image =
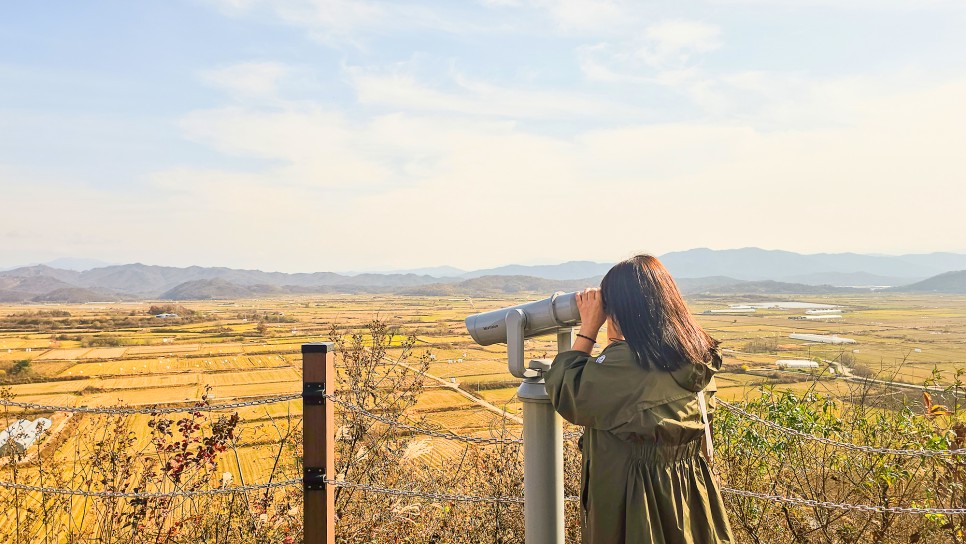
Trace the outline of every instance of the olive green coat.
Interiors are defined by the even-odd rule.
[[[704,429],[696,392],[704,389],[708,398],[709,418],[715,404],[713,374],[720,368],[721,359],[716,355],[711,365],[686,364],[671,373],[652,366],[642,369],[627,342],[614,342],[595,357],[575,350],[559,353],[545,376],[547,392],[555,409],[568,421],[585,427],[581,446],[583,463],[581,489],[583,543],[588,544],[686,544],[730,543],[734,541],[719,489],[700,450]]]

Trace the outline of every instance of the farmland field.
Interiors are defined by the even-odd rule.
[[[357,295],[183,303],[183,311],[193,312],[199,320],[187,324],[148,315],[149,303],[66,305],[0,305],[0,373],[9,396],[16,401],[65,406],[148,406],[156,404],[190,405],[206,394],[213,404],[299,392],[301,388],[301,343],[329,340],[333,325],[347,334],[377,316],[417,339],[412,355],[431,354],[424,390],[412,415],[439,429],[485,437],[502,421],[501,413],[517,416],[522,408],[515,395],[516,383],[507,371],[503,346],[478,347],[462,327],[466,315],[522,302],[518,299],[367,296]],[[869,294],[865,296],[826,296],[794,299],[841,307],[842,319],[806,321],[788,318],[804,315],[804,309],[761,309],[749,314],[703,314],[707,310],[760,300],[737,297],[696,298],[688,301],[703,326],[723,343],[724,367],[717,380],[719,398],[734,400],[757,394],[762,387],[835,396],[848,394],[849,386],[842,373],[919,386],[952,384],[958,369],[966,368],[966,297]],[[221,458],[217,469],[231,474],[235,481],[259,482],[272,470],[279,452],[278,439],[300,425],[301,401],[240,408],[238,447],[233,455]],[[53,433],[45,444],[80,443],[97,435],[101,416],[30,410],[27,416],[52,418]],[[408,454],[441,461],[459,450],[451,442],[427,438]],[[125,418],[137,448],[146,446],[151,433],[148,414]],[[834,345],[792,340],[789,333],[832,334],[856,340],[856,344]],[[553,357],[554,337],[528,339],[526,357]],[[774,364],[777,359],[806,359],[820,364],[811,371],[779,371]],[[140,326],[122,328],[81,326],[75,321],[110,323],[112,316],[136,316]],[[30,462],[25,460],[18,476],[23,481],[32,479]],[[10,463],[0,467],[0,478],[11,479]],[[22,414],[7,410],[7,422]],[[389,347],[389,355],[400,356],[399,347]],[[514,417],[505,423],[518,431]],[[83,455],[62,461],[76,464]]]

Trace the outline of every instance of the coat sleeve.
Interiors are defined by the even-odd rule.
[[[547,391],[552,405],[562,417],[573,424],[606,430],[614,428],[620,424],[618,414],[627,400],[626,390],[627,386],[621,369],[611,365],[595,363],[591,356],[582,352],[572,350],[559,353],[555,358],[551,368],[544,376]]]
[[[549,371],[544,374],[545,384],[552,405],[562,417],[573,424],[586,426],[590,426],[590,419],[577,403],[583,374],[591,355],[578,351],[573,350],[558,353],[553,362]]]
[[[715,413],[717,412],[718,400],[716,395],[718,388],[715,380],[713,377],[705,390],[704,390],[707,398],[709,421],[713,422]]]

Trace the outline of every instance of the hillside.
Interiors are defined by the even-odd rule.
[[[109,290],[101,289],[92,289],[77,287],[64,287],[33,297],[31,301],[38,302],[83,303],[106,301],[131,300],[138,298],[131,295],[121,294]]]
[[[29,301],[34,296],[29,293],[14,290],[0,289],[0,302],[22,302]]]
[[[4,290],[38,294],[45,293],[57,289],[73,287],[74,286],[52,276],[40,275],[16,277],[0,277],[0,289]]]
[[[922,292],[952,294],[966,294],[966,270],[960,270],[943,273],[919,282],[891,289],[888,291],[901,292]]]
[[[161,294],[159,298],[163,300],[217,300],[250,298],[291,293],[293,290],[275,286],[265,285],[243,286],[218,278],[213,279],[196,280],[183,283]]]

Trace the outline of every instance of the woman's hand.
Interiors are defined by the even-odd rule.
[[[576,300],[581,320],[580,334],[596,337],[600,329],[606,321],[606,316],[603,310],[602,298],[600,292],[600,288],[587,288],[582,292],[576,293]]]

